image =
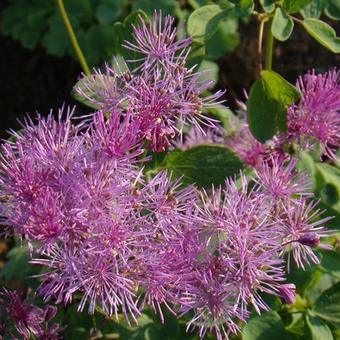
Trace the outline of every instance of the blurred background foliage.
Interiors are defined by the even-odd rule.
[[[249,90],[256,77],[257,71],[257,58],[258,22],[255,16],[248,16],[247,7],[253,1],[243,0],[153,0],[64,0],[65,7],[86,59],[91,67],[101,67],[105,61],[110,62],[113,55],[121,54],[122,50],[120,45],[126,31],[122,23],[128,15],[138,10],[142,11],[149,15],[156,9],[172,15],[176,18],[180,37],[190,32],[189,19],[191,15],[193,25],[200,21],[200,8],[208,5],[224,12],[220,20],[212,20],[208,29],[211,33],[203,38],[195,38],[191,56],[191,64],[202,63],[201,69],[208,69],[218,88],[228,89],[225,98],[231,108],[235,108],[237,99],[244,99],[243,89]],[[51,107],[58,107],[65,101],[72,105],[74,101],[69,94],[81,69],[76,59],[56,4],[55,0],[2,0],[0,4],[0,77],[7,80],[2,83],[3,100],[0,104],[1,111],[6,113],[1,120],[0,138],[6,136],[5,129],[18,127],[16,119],[27,112],[33,113],[37,110],[47,113]],[[340,57],[324,49],[299,26],[296,25],[288,41],[276,41],[274,51],[274,70],[293,83],[299,75],[312,68],[322,72],[339,63]],[[330,22],[337,31],[340,9],[338,0],[309,0],[300,13],[305,17],[315,17]],[[257,0],[255,8],[270,11],[275,0]],[[237,5],[235,10],[227,11],[233,3]]]
[[[54,0],[7,0],[0,3],[0,29],[1,33],[0,74],[2,80],[1,121],[1,137],[7,136],[5,129],[19,127],[15,120],[27,112],[33,114],[36,108],[45,115],[51,107],[57,107],[64,102],[75,103],[69,94],[81,71]],[[242,336],[244,340],[300,339],[327,340],[340,339],[340,262],[339,239],[334,237],[331,241],[337,251],[320,250],[318,254],[322,264],[308,267],[304,272],[292,268],[288,279],[297,284],[298,300],[293,306],[284,305],[275,297],[268,302],[273,311],[260,317],[254,314],[250,321],[244,328]],[[84,54],[91,67],[101,67],[105,61],[110,62],[113,55],[124,55],[120,45],[128,33],[127,27],[136,16],[129,15],[136,11],[142,11],[149,15],[157,8],[176,17],[180,36],[196,32],[200,27],[200,7],[208,5],[217,5],[211,10],[226,11],[231,2],[224,0],[64,0],[66,9]],[[216,81],[216,88],[227,88],[226,100],[231,109],[235,108],[237,99],[243,99],[243,89],[248,89],[256,77],[258,21],[247,12],[247,0],[235,1],[237,10],[230,11],[214,24],[207,34],[193,36],[194,43],[191,55],[191,64],[199,63],[201,68],[210,70],[210,78]],[[195,333],[185,333],[185,320],[178,321],[167,312],[165,325],[161,324],[157,316],[147,312],[142,315],[139,327],[130,327],[124,323],[119,324],[102,316],[99,311],[94,318],[85,313],[77,313],[75,304],[65,308],[61,307],[58,315],[61,323],[68,326],[65,332],[66,339],[143,339],[148,340],[169,339],[197,339]],[[274,69],[291,82],[312,67],[321,72],[339,64],[339,54],[332,54],[307,35],[301,27],[296,27],[287,42],[276,41],[274,52]],[[329,223],[329,227],[339,231],[340,221],[340,171],[338,167],[323,163],[315,155],[303,153],[299,165],[311,175],[316,196],[320,199],[320,208],[328,209],[325,214],[336,216]],[[0,281],[13,288],[22,289],[29,286],[34,292],[39,282],[31,276],[39,273],[29,264],[28,247],[22,247],[19,241],[10,240],[0,243]],[[325,22],[330,22],[335,30],[339,28],[340,4],[339,0],[308,0],[299,15],[306,17],[322,18]],[[261,0],[256,3],[270,11],[274,1]],[[216,113],[227,126],[228,114],[226,109]]]
[[[197,1],[193,0],[187,2],[186,6],[182,7],[184,2],[173,0],[137,0],[133,1],[121,0],[65,0],[65,7],[82,49],[89,64],[94,66],[111,59],[112,55],[117,54],[118,48],[112,43],[119,29],[114,23],[121,21],[130,13],[138,10],[142,10],[149,15],[156,9],[161,10],[165,13],[176,17],[183,35],[185,27],[185,22],[192,11],[200,6],[213,3],[212,1],[206,0]],[[67,55],[73,56],[73,51],[54,0],[16,0],[9,1],[1,16],[1,29],[2,33],[20,41],[25,48],[32,49],[42,45],[48,54],[60,57]],[[207,45],[207,59],[216,60],[227,52],[231,51],[239,44],[238,21],[235,16],[230,16],[220,23],[216,33],[212,36]]]

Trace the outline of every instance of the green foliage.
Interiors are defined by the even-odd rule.
[[[325,14],[330,18],[334,20],[340,20],[340,2],[337,0],[328,0],[327,4],[325,7]]]
[[[283,9],[279,8],[277,8],[275,12],[274,18],[272,22],[271,29],[273,36],[278,40],[283,41],[287,40],[290,36],[292,32],[294,27],[294,23],[292,19],[287,15]]]
[[[255,316],[250,319],[248,323],[244,326],[242,334],[242,340],[261,340],[266,339],[285,340],[289,340],[287,333],[285,332],[284,325],[278,313],[276,312],[267,312],[260,316]]]
[[[297,89],[275,72],[271,71],[261,71],[261,78],[256,81],[251,88],[249,98],[247,103],[248,113],[248,120],[250,129],[253,134],[261,143],[273,137],[276,132],[286,130],[286,110],[289,105],[298,100],[300,95]]]
[[[333,286],[322,293],[315,303],[312,310],[314,313],[323,319],[331,323],[340,324],[340,282],[339,282]]]
[[[0,275],[6,280],[10,280],[15,278],[18,279],[23,279],[27,276],[28,272],[29,251],[27,246],[18,246],[11,249],[7,255],[8,260],[7,260],[6,264],[2,270]]]
[[[318,19],[321,15],[322,12],[324,8],[324,4],[325,0],[312,0],[308,5],[301,9],[301,13],[304,18],[316,18]]]
[[[165,159],[165,168],[172,173],[173,177],[179,177],[183,176],[183,183],[186,184],[196,183],[197,186],[202,187],[209,187],[213,184],[218,185],[223,183],[226,177],[238,175],[244,166],[237,156],[233,152],[222,146],[212,145],[203,145],[201,146],[196,146],[185,151],[176,150],[168,154]]]
[[[306,316],[306,323],[310,332],[311,338],[311,340],[320,340],[318,339],[327,340],[332,340],[333,338],[331,331],[327,324],[320,319],[320,318],[313,316],[308,313]]]
[[[238,29],[239,19],[246,21],[254,12],[254,0],[189,0],[186,8],[174,0],[155,1],[151,0],[65,0],[66,9],[83,51],[90,64],[95,65],[111,59],[112,54],[121,58],[134,59],[136,54],[121,47],[124,40],[131,40],[131,24],[138,25],[140,15],[145,19],[156,9],[176,16],[181,24],[186,22],[187,33],[194,39],[188,61],[190,66],[198,64],[200,70],[210,70],[208,78],[218,82],[218,65],[216,60],[236,48],[240,40]],[[304,272],[292,265],[286,281],[296,283],[298,296],[295,304],[291,306],[284,305],[278,298],[263,297],[274,311],[259,316],[254,314],[243,328],[242,340],[271,339],[279,340],[284,339],[336,339],[340,322],[340,252],[319,249],[320,265],[309,265]],[[53,0],[18,0],[9,2],[1,16],[1,32],[19,40],[26,47],[32,49],[42,43],[48,53],[58,56],[74,54],[61,19]],[[175,178],[183,177],[183,185],[195,183],[199,187],[208,188],[223,183],[226,177],[237,176],[245,167],[236,154],[221,145],[200,145],[184,151],[177,150],[167,153],[152,154],[152,161],[145,163],[145,173],[150,176],[165,168]],[[195,335],[186,333],[184,320],[179,321],[169,313],[165,312],[165,325],[157,317],[147,309],[139,319],[139,326],[128,326],[119,315],[119,322],[106,318],[98,312],[93,318],[85,312],[79,313],[75,304],[61,311],[63,323],[68,326],[64,334],[66,339],[96,338],[119,339],[194,339]],[[284,41],[289,38],[294,28],[294,22],[302,24],[306,31],[321,44],[333,52],[340,53],[339,40],[333,28],[319,19],[325,15],[334,20],[340,19],[339,0],[260,0],[256,10],[262,11],[262,18],[273,19],[270,29],[276,40]],[[286,108],[299,99],[300,94],[297,89],[274,71],[264,70],[251,88],[247,104],[250,130],[258,141],[264,142],[279,132],[286,130]],[[327,209],[323,216],[335,215],[335,219],[327,223],[335,229],[340,227],[340,171],[333,165],[321,163],[310,154],[301,153],[301,166],[311,174],[316,196],[321,200],[318,207]],[[1,272],[1,279],[6,282],[16,280],[28,283],[27,277],[33,273],[28,269],[29,255],[27,246],[16,246],[7,255],[7,261]],[[209,110],[209,114],[221,120],[227,133],[232,133],[234,123],[237,119],[231,111],[222,106]],[[95,77],[87,77],[75,84],[91,97],[93,93],[86,88],[85,83],[90,81],[92,87],[101,89],[102,81]],[[74,96],[84,104],[95,109],[100,108],[73,92]],[[336,234],[329,242],[336,245],[338,241]],[[34,279],[28,284],[32,287],[36,287],[38,281]],[[105,82],[114,81],[103,74]],[[99,102],[105,99],[98,97],[92,98]],[[296,18],[299,11],[304,20]]]
[[[260,0],[260,3],[263,9],[266,13],[272,13],[275,9],[275,0]]]
[[[302,24],[308,33],[316,40],[322,45],[330,50],[335,53],[340,53],[340,38],[336,36],[336,32],[331,26],[320,20],[313,18],[308,18],[303,20]]]
[[[235,8],[234,11],[237,16],[241,17],[250,15],[254,9],[254,1],[252,0],[230,0],[235,4]]]
[[[79,43],[88,63],[93,66],[111,59],[112,55],[122,54],[121,42],[123,38],[129,38],[129,32],[124,25],[118,28],[114,24],[126,17],[132,11],[142,10],[150,14],[155,9],[161,9],[165,13],[174,14],[176,6],[176,0],[163,0],[159,1],[135,0],[130,7],[126,0],[64,0],[65,8],[69,17]],[[0,29],[2,33],[20,41],[24,47],[32,49],[41,44],[49,54],[59,57],[66,55],[75,56],[67,34],[54,0],[18,0],[8,3],[1,15],[1,22]]]
[[[179,20],[186,20],[188,16],[187,10],[183,10],[175,0],[162,0],[158,1],[144,0],[135,0],[130,3],[124,0],[64,0],[65,7],[78,41],[87,61],[91,66],[98,65],[116,55],[131,56],[131,52],[121,47],[123,40],[131,38],[131,27],[123,20],[129,13],[142,12],[150,15],[155,9],[164,11],[163,13],[175,15]],[[1,32],[21,41],[24,47],[32,49],[41,44],[49,54],[61,57],[65,55],[75,56],[67,34],[54,0],[19,0],[12,2],[6,6],[1,16]],[[198,8],[188,17],[188,33],[194,35],[194,44],[190,58],[193,65],[202,61],[206,52],[204,45],[205,41],[210,43],[206,46],[209,58],[216,59],[233,50],[239,44],[238,27],[238,21],[235,14],[243,15],[249,1],[241,1],[235,5],[226,0],[223,10],[219,5],[214,4]],[[233,7],[235,12],[230,13]]]
[[[297,12],[307,5],[312,1],[310,0],[283,0],[283,4],[282,6],[284,10],[288,13],[293,13]]]
[[[188,19],[187,26],[187,30],[188,34],[192,37],[194,42],[203,44],[211,38],[216,31],[218,27],[219,21],[224,17],[225,13],[220,6],[216,5],[210,5],[206,6],[200,7],[191,14]]]

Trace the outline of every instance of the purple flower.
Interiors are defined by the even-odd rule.
[[[297,82],[297,86],[301,92],[302,96],[299,104],[291,106],[288,110],[288,136],[298,143],[303,148],[308,148],[316,142],[320,144],[322,152],[335,160],[335,150],[339,147],[340,143],[340,72],[335,69],[323,74],[316,74],[314,70],[299,78]]]
[[[249,129],[248,123],[246,121],[246,112],[242,111],[240,113],[239,122],[232,122],[232,127],[233,131],[228,135],[225,138],[224,144],[238,155],[242,161],[243,161],[248,165],[254,168],[256,168],[261,165],[266,156],[268,152],[268,146],[260,143],[254,138]]]
[[[136,42],[125,41],[125,47],[131,50],[139,53],[143,55],[143,66],[149,70],[151,70],[160,63],[173,57],[177,51],[183,50],[191,44],[191,39],[188,38],[176,41],[176,37],[177,29],[173,26],[174,22],[174,18],[170,16],[163,17],[161,11],[155,11],[148,26],[145,21],[140,15],[140,26],[133,25],[133,35]]]
[[[296,286],[293,284],[282,284],[279,288],[279,292],[282,299],[285,303],[290,304],[294,304],[296,299],[296,292],[295,294]]]
[[[313,253],[312,247],[319,245],[320,238],[329,236],[330,232],[325,229],[324,224],[333,217],[319,218],[322,212],[316,208],[318,202],[313,202],[307,203],[306,201],[296,202],[298,203],[288,202],[283,208],[283,212],[278,219],[282,227],[283,239],[283,244],[285,249],[290,251],[294,260],[298,267],[304,268],[304,263],[309,264],[311,262],[318,264],[320,259]],[[290,265],[290,255],[289,253],[288,264],[288,270]],[[329,248],[325,243],[324,248]]]
[[[303,173],[295,170],[297,160],[293,159],[287,162],[283,159],[277,156],[272,156],[264,162],[255,171],[255,176],[254,181],[261,187],[264,194],[267,195],[276,200],[281,199],[294,199],[298,196],[311,196],[310,182],[307,176]]]
[[[148,26],[141,17],[141,27],[134,26],[133,35],[135,39],[134,43],[126,42],[126,47],[143,54],[143,58],[139,59],[140,66],[132,71],[120,69],[118,61],[113,68],[106,66],[106,74],[96,71],[94,75],[82,78],[76,92],[94,107],[119,117],[126,115],[131,129],[138,128],[137,139],[142,138],[151,150],[158,152],[167,149],[171,144],[171,140],[177,135],[181,135],[184,124],[190,123],[197,126],[201,123],[212,126],[214,120],[204,115],[205,108],[216,105],[224,92],[220,91],[203,99],[202,93],[211,86],[211,81],[202,80],[202,73],[186,68],[185,64],[188,53],[185,48],[191,43],[190,38],[175,42],[176,34],[176,29],[172,27],[174,18],[167,16],[163,21],[161,13],[156,12]]]
[[[13,132],[15,142],[5,142],[1,148],[0,169],[1,210],[4,217],[2,224],[11,224],[17,234],[28,241],[32,250],[32,263],[49,268],[42,275],[38,291],[45,299],[67,304],[80,294],[79,311],[86,309],[92,314],[100,307],[105,314],[117,318],[121,312],[127,321],[136,321],[146,306],[150,306],[163,318],[164,307],[174,314],[192,315],[187,328],[198,328],[200,337],[213,330],[219,340],[240,331],[239,324],[248,318],[251,305],[257,313],[268,309],[263,294],[279,295],[286,303],[295,303],[295,285],[286,282],[286,251],[302,269],[305,263],[319,261],[312,248],[322,245],[321,238],[330,234],[323,226],[330,218],[317,219],[321,213],[310,200],[309,184],[304,174],[295,170],[296,164],[283,150],[283,143],[313,138],[320,142],[329,156],[333,156],[333,148],[338,146],[338,72],[334,71],[325,76],[310,74],[299,85],[303,95],[300,105],[289,108],[288,134],[276,137],[266,144],[260,144],[253,138],[243,116],[233,135],[226,136],[204,113],[205,108],[215,105],[222,92],[203,98],[202,94],[211,86],[211,82],[202,80],[202,73],[185,67],[190,39],[177,41],[172,17],[163,17],[156,11],[149,25],[141,18],[141,25],[134,27],[134,42],[126,42],[126,47],[142,55],[136,62],[140,65],[130,72],[125,65],[106,66],[106,74],[96,71],[94,75],[83,78],[77,90],[97,111],[83,118],[83,123],[75,124],[72,118],[73,112],[60,110],[56,119],[50,114],[46,119],[39,116],[35,123],[27,117],[20,133]],[[172,175],[165,172],[143,174],[142,164],[147,158],[144,149],[163,151],[173,144],[176,137],[182,138],[185,123],[192,126],[182,148],[187,148],[204,142],[223,143],[232,149],[249,165],[256,169],[253,178],[227,179],[224,186],[200,191],[192,186],[184,187],[181,179],[171,180]],[[59,325],[47,327],[57,310],[49,306],[43,309],[29,305],[15,294],[6,292],[6,296],[12,300],[8,307],[8,313],[25,339],[32,335],[46,339],[58,339]]]
[[[180,311],[182,316],[192,310],[194,311],[194,315],[191,321],[187,324],[187,329],[194,328],[198,328],[200,338],[203,338],[208,330],[216,332],[217,340],[228,339],[230,333],[238,333],[240,329],[237,323],[238,320],[244,321],[248,314],[247,312],[240,310],[237,306],[237,287],[230,282],[226,282],[223,278],[218,280],[218,275],[208,270],[205,272],[198,273],[194,281],[188,286],[187,291],[183,295],[183,303]]]
[[[183,136],[174,142],[174,145],[178,148],[182,150],[186,150],[191,148],[195,146],[209,144],[223,144],[224,141],[223,136],[223,127],[210,127],[206,129],[202,129],[202,127],[197,126],[193,126],[185,136],[183,142]]]
[[[54,306],[47,305],[42,308],[36,306],[28,303],[27,299],[19,297],[17,292],[4,289],[2,295],[5,299],[1,303],[5,303],[5,307],[8,319],[14,324],[17,332],[26,340],[30,339],[32,336],[41,339],[60,339],[59,333],[60,329],[59,325],[55,323],[50,325],[48,323],[55,317],[57,310]],[[4,323],[4,331],[6,332],[8,324]]]

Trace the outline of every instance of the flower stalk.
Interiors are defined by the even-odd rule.
[[[57,5],[59,9],[63,22],[69,37],[74,50],[83,70],[86,75],[90,75],[91,73],[89,67],[81,49],[78,42],[71,24],[65,9],[64,5],[63,0],[56,0]]]
[[[274,39],[271,29],[272,19],[270,21],[269,19],[266,35],[265,50],[265,54],[264,69],[269,70],[273,69],[272,68],[273,53]]]

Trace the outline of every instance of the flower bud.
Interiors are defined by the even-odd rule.
[[[304,245],[311,246],[309,247],[314,247],[318,246],[320,241],[320,237],[317,233],[313,232],[309,233],[307,233],[302,236],[298,239],[298,242]]]
[[[295,303],[296,295],[296,291],[295,293],[296,286],[293,284],[284,284],[279,287],[279,293],[283,301],[288,304],[293,304]]]

